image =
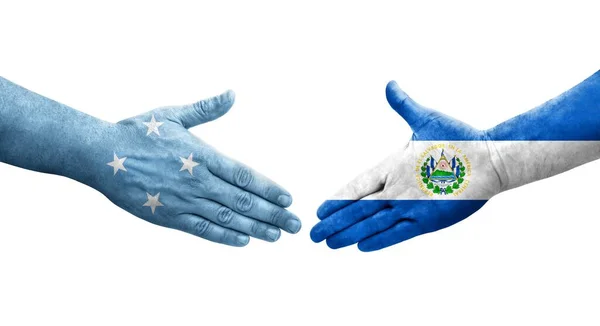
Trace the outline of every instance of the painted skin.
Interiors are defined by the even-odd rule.
[[[571,89],[538,107],[487,130],[479,130],[439,112],[419,105],[404,93],[395,82],[390,82],[386,89],[386,96],[391,107],[405,119],[414,132],[409,144],[372,169],[364,173],[344,187],[330,200],[325,201],[318,209],[317,216],[321,221],[311,229],[311,239],[317,243],[325,240],[330,248],[337,249],[357,243],[360,251],[373,251],[388,247],[417,236],[444,228],[463,220],[474,213],[485,204],[487,200],[500,192],[555,175],[600,158],[600,70]],[[415,180],[415,164],[420,164],[419,154],[423,147],[418,144],[429,143],[457,143],[472,147],[469,156],[478,174],[465,192],[453,200],[448,200],[442,195],[426,201]]]
[[[102,121],[36,94],[0,78],[0,161],[31,170],[65,176],[97,189],[116,205],[136,216],[155,224],[176,229],[216,242],[233,246],[245,246],[252,237],[272,242],[279,240],[281,229],[296,234],[302,226],[300,220],[285,208],[292,204],[291,195],[282,187],[240,163],[226,157],[190,133],[187,129],[216,119],[228,112],[234,101],[234,93],[229,91],[221,95],[189,105],[160,108],[115,124]]]
[[[373,168],[359,176],[339,191],[332,200],[327,200],[319,207],[317,215],[321,221],[311,229],[311,237],[313,241],[320,242],[326,239],[329,247],[336,249],[357,243],[360,250],[371,251],[383,248],[427,232],[431,232],[451,225],[471,215],[485,204],[487,200],[436,200],[402,199],[414,197],[414,193],[420,193],[413,171],[421,150],[412,145],[420,141],[438,140],[440,130],[444,130],[445,140],[469,140],[480,141],[486,139],[484,132],[433,110],[422,107],[407,96],[394,82],[389,82],[386,91],[387,99],[394,110],[398,112],[409,124],[413,130],[412,140],[403,148]],[[490,174],[495,179],[489,180],[497,187],[492,192],[499,191],[500,182],[494,175]],[[489,152],[485,151],[480,152],[481,160],[489,160]]]

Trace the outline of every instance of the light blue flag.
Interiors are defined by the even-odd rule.
[[[285,189],[246,166],[223,155],[191,133],[187,129],[216,119],[227,113],[234,103],[234,93],[229,91],[215,97],[187,105],[163,107],[117,123],[105,122],[34,93],[0,77],[0,161],[27,169],[65,176],[97,189],[115,204],[134,215],[155,224],[184,231],[212,241],[233,246],[245,246],[252,237],[272,242],[279,240],[282,230],[296,234],[301,228],[301,221],[286,208],[292,204],[292,197]],[[92,209],[81,214],[91,214]]]

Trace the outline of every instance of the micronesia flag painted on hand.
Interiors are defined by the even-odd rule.
[[[600,72],[597,72],[574,88],[536,108],[488,130],[479,130],[439,112],[419,105],[404,93],[395,82],[390,82],[385,91],[390,106],[405,119],[413,130],[413,136],[406,146],[370,170],[357,177],[342,189],[330,200],[325,201],[318,210],[317,215],[321,220],[311,231],[311,238],[316,242],[327,240],[328,246],[335,249],[358,243],[358,248],[363,251],[372,251],[387,247],[419,235],[441,229],[463,220],[478,210],[493,196],[503,191],[557,174],[600,157]]]

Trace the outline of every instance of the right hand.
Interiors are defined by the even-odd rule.
[[[233,246],[245,246],[251,237],[273,242],[280,238],[280,228],[290,233],[297,233],[301,227],[300,219],[286,209],[292,202],[291,195],[279,185],[239,163],[222,155],[189,132],[187,128],[213,120],[225,114],[234,103],[234,93],[230,91],[219,96],[189,105],[161,108],[108,126],[102,133],[106,135],[106,140],[100,142],[102,157],[95,157],[92,166],[94,178],[88,183],[102,192],[115,204],[136,216],[155,224],[180,230],[216,242]]]

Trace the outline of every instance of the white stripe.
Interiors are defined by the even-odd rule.
[[[398,200],[407,199],[441,200],[486,200],[502,191],[552,176],[593,160],[600,158],[600,141],[410,141],[406,147],[389,157],[377,166],[357,178],[337,193],[332,199],[336,200],[349,199],[359,199]],[[421,167],[428,156],[433,155],[437,163],[443,149],[448,162],[455,156],[461,159],[465,168],[464,182],[453,193],[445,195],[432,193],[421,180]]]

